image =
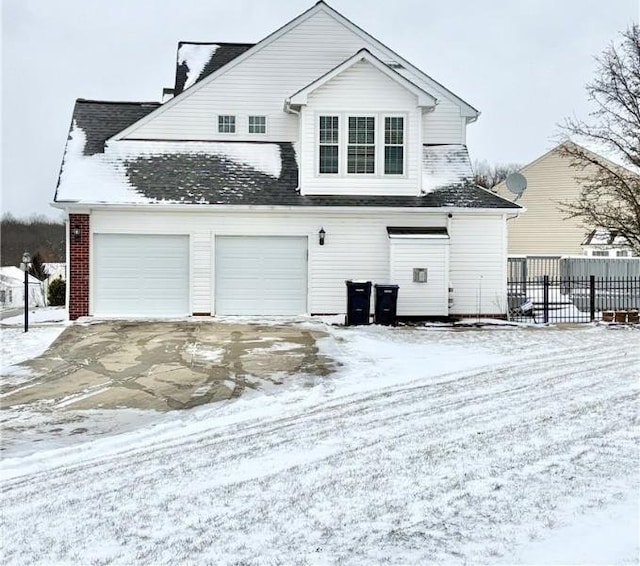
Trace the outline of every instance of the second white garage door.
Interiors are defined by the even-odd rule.
[[[307,313],[307,237],[228,237],[216,237],[215,293],[216,315],[295,315]]]

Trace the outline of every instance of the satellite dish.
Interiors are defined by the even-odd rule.
[[[510,192],[516,195],[516,200],[521,197],[523,193],[527,187],[527,180],[522,174],[515,172],[508,175],[505,181],[507,187]]]

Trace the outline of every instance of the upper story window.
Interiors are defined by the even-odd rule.
[[[384,157],[384,170],[385,174],[394,175],[402,175],[404,172],[404,118],[400,116],[395,117],[385,117],[385,134]]]
[[[255,115],[253,116],[249,116],[248,123],[248,133],[262,134],[266,133],[266,116],[261,116]]]
[[[347,115],[340,113],[336,115],[319,115],[317,139],[318,174],[335,174],[343,176],[355,175],[400,176],[405,174],[406,116],[377,114],[369,115]]]
[[[218,133],[236,133],[236,117],[233,115],[218,115]]]
[[[335,174],[339,173],[339,116],[319,116],[319,173],[324,174]]]
[[[368,116],[360,116],[358,117],[349,117],[348,122],[347,173],[352,174],[375,174],[375,118]]]

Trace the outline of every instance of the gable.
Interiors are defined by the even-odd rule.
[[[149,116],[124,131],[114,139],[152,139],[160,135],[173,139],[211,139],[214,115],[221,113],[272,113],[279,117],[286,98],[325,74],[361,49],[366,49],[383,62],[392,64],[407,78],[439,99],[443,98],[459,107],[462,116],[476,117],[479,113],[470,106],[320,1],[312,8],[168,102]],[[282,123],[278,123],[270,140],[292,140],[296,132],[294,121],[282,117]],[[196,111],[201,113],[197,120],[193,117]]]
[[[363,111],[372,110],[402,110],[415,109],[418,103],[417,96],[382,73],[366,61],[360,61],[348,69],[309,94],[308,99],[309,106],[328,109],[336,108],[345,110],[358,109]]]
[[[362,49],[343,63],[317,79],[296,93],[287,100],[287,105],[294,106],[307,104],[309,97],[313,96],[316,100],[326,93],[328,86],[330,91],[335,90],[334,83],[339,83],[345,93],[349,93],[358,98],[360,103],[365,101],[371,105],[370,98],[381,91],[391,98],[404,98],[413,102],[413,106],[417,106],[433,108],[437,101],[434,97],[379,60],[366,50]],[[362,96],[358,96],[357,91],[364,88],[368,91]]]

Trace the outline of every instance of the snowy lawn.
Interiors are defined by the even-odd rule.
[[[287,565],[462,564],[564,563],[637,564],[638,554],[639,444],[638,409],[640,329],[586,325],[572,328],[439,329],[435,328],[332,328],[320,348],[343,364],[336,374],[252,398],[166,414],[161,421],[126,432],[20,457],[4,458],[2,468],[2,563]]]
[[[0,320],[0,334],[1,338],[0,351],[0,375],[5,376],[7,367],[38,356],[43,353],[65,328],[63,323],[67,316],[64,307],[46,307],[31,309],[29,313],[29,332],[24,332],[24,314]]]

